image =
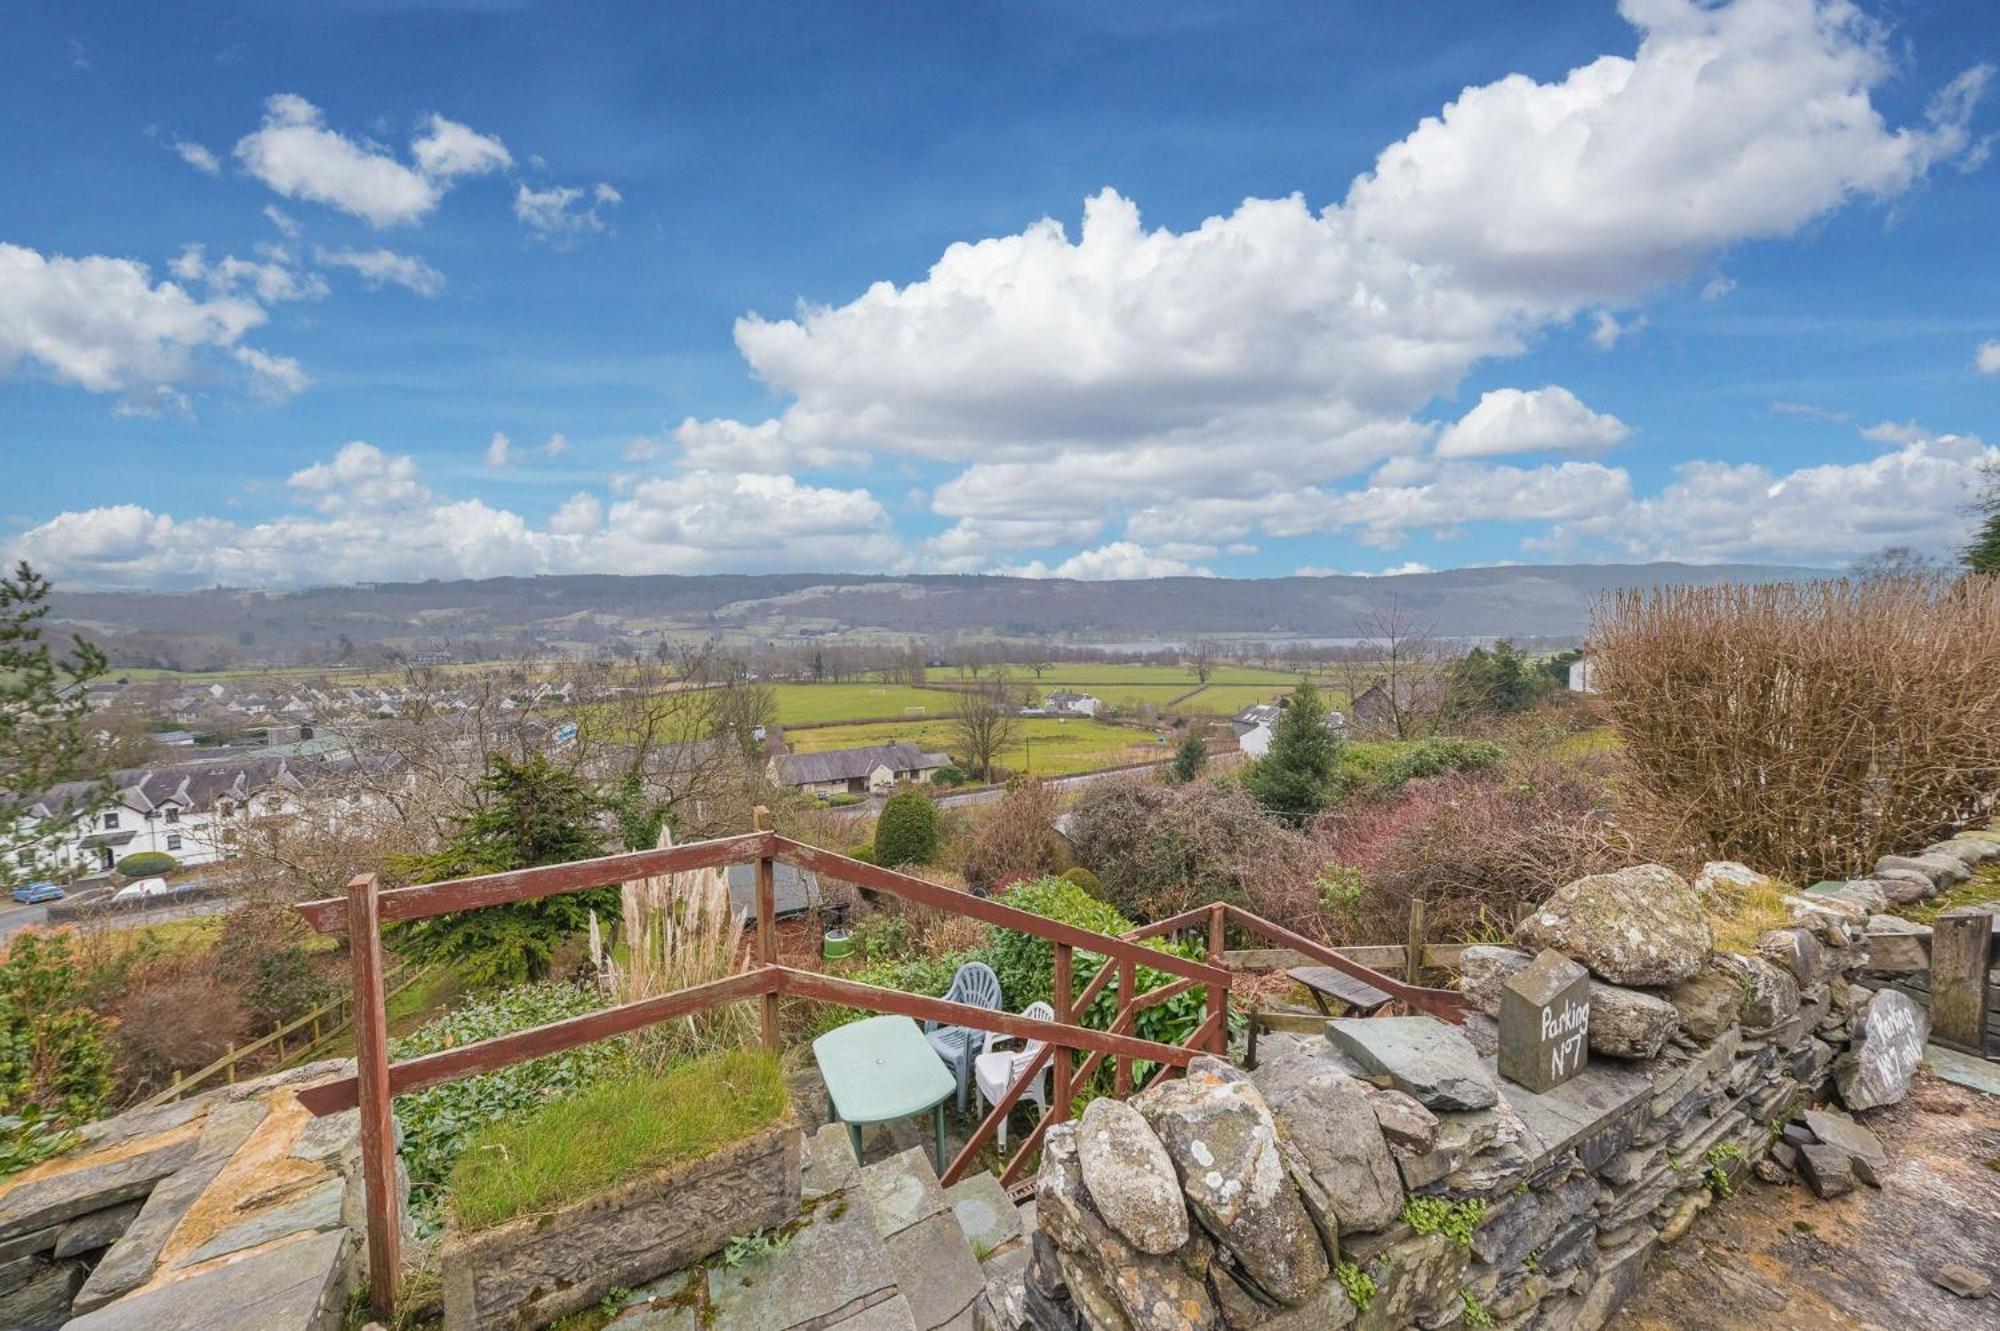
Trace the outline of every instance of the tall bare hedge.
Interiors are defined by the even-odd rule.
[[[1863,583],[1847,580],[1777,585],[1679,587],[1616,593],[1598,602],[1592,636],[1597,682],[1621,744],[1630,822],[1658,855],[1735,859],[1804,882],[1865,872],[1881,854],[1907,851],[1966,820],[2000,789],[2000,578],[1918,578]]]

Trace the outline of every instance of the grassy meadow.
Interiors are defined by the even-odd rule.
[[[1170,748],[1153,740],[1147,732],[1086,719],[1030,718],[1018,722],[1015,742],[998,759],[1001,767],[1038,776],[1060,776],[1166,757]],[[817,752],[901,742],[917,744],[926,751],[951,752],[957,741],[952,722],[941,720],[834,725],[787,732],[786,740],[795,752]]]

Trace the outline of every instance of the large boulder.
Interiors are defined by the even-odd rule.
[[[1724,908],[1753,889],[1785,890],[1784,884],[1741,863],[1724,861],[1706,863],[1693,881],[1693,887],[1702,904]]]
[[[1592,1053],[1613,1057],[1649,1059],[1655,1057],[1680,1026],[1680,1016],[1673,1004],[1657,996],[1593,980],[1589,987],[1591,1007],[1588,1046]],[[1507,979],[1529,966],[1532,956],[1516,949],[1487,945],[1465,947],[1460,959],[1460,989],[1477,1008],[1489,1016],[1498,1017],[1501,990]]]
[[[1835,1060],[1833,1069],[1836,1087],[1843,1103],[1851,1110],[1864,1110],[1894,1104],[1904,1098],[1923,1054],[1930,1028],[1929,1013],[1897,989],[1880,990],[1856,1019],[1857,1031],[1852,1047]]]
[[[1140,1114],[1127,1103],[1106,1096],[1091,1101],[1080,1122],[1077,1141],[1082,1177],[1099,1214],[1138,1251],[1158,1256],[1175,1252],[1189,1239],[1189,1223],[1177,1175],[1165,1149]]]
[[[1273,1301],[1293,1307],[1305,1301],[1332,1270],[1317,1230],[1286,1173],[1272,1111],[1245,1074],[1222,1060],[1206,1056],[1196,1059],[1184,1076],[1150,1089],[1130,1101],[1160,1138],[1173,1162],[1190,1209],[1213,1238],[1233,1256],[1245,1277]]]
[[[1874,877],[1890,873],[1919,873],[1939,888],[1945,888],[1965,881],[1971,877],[1971,870],[1963,860],[1948,854],[1925,853],[1915,856],[1885,856],[1878,860]]]
[[[1485,1109],[1499,1099],[1496,1077],[1462,1029],[1430,1016],[1336,1019],[1326,1024],[1327,1039],[1369,1073],[1389,1076],[1393,1088],[1405,1092],[1431,1110],[1451,1112]]]
[[[1619,985],[1662,986],[1675,984],[1697,974],[1712,949],[1712,933],[1695,890],[1672,869],[1659,865],[1644,865],[1579,879],[1562,888],[1517,927],[1515,941],[1531,952],[1553,947],[1583,964],[1601,979]]]
[[[1928,855],[1936,854],[1948,856],[1972,867],[2000,858],[2000,839],[1993,838],[1990,834],[1974,834],[1955,837],[1925,848],[1923,854]]]
[[[1252,1078],[1269,1104],[1293,1178],[1329,1238],[1351,1232],[1374,1232],[1385,1228],[1399,1215],[1403,1202],[1402,1183],[1365,1085],[1322,1058],[1302,1057],[1262,1066]],[[1411,1108],[1429,1117],[1428,1112],[1411,1102]]]
[[[1037,1223],[1056,1246],[1060,1268],[1089,1325],[1112,1331],[1128,1325],[1136,1331],[1207,1331],[1220,1323],[1206,1284],[1173,1256],[1156,1256],[1138,1252],[1097,1213],[1084,1181],[1077,1138],[1078,1124],[1055,1124],[1045,1135],[1036,1196]]]

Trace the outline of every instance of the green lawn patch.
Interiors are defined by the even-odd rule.
[[[633,1176],[706,1156],[777,1121],[787,1109],[787,1094],[778,1061],[761,1051],[735,1050],[691,1060],[662,1077],[636,1077],[598,1084],[523,1117],[496,1123],[480,1131],[456,1164],[451,1175],[451,1206],[460,1228],[470,1231],[488,1228],[520,1216],[551,1211],[601,1192]]]
[[[1154,739],[1154,732],[1079,718],[1023,718],[1015,727],[1015,741],[997,757],[999,766],[1013,772],[1027,771],[1038,777],[1057,776],[1167,758],[1172,750]],[[931,752],[950,752],[960,745],[957,727],[949,720],[833,725],[788,731],[786,741],[797,752],[813,752],[907,742]]]

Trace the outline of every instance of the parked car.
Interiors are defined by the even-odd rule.
[[[36,904],[62,900],[65,895],[64,889],[55,883],[47,881],[35,881],[12,890],[11,896],[14,901],[25,904]]]
[[[112,903],[131,902],[171,895],[172,890],[164,878],[153,877],[138,880],[119,889],[114,893],[111,899]]]

